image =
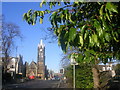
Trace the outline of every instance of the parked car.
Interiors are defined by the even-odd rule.
[[[54,76],[51,80],[55,80]]]
[[[35,79],[35,76],[31,75],[33,76],[29,76],[29,79]]]
[[[50,80],[60,80],[60,78],[58,77],[54,77]]]
[[[60,78],[59,77],[55,77],[55,80],[60,80]]]

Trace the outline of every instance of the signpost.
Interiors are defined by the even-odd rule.
[[[64,68],[61,68],[60,71],[61,74],[64,74]]]

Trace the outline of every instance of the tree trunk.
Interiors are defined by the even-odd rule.
[[[94,87],[96,89],[100,89],[100,76],[99,72],[98,65],[95,65],[92,69],[93,75]]]

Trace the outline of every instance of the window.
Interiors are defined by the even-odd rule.
[[[14,68],[14,65],[11,65],[10,68]]]
[[[102,70],[105,71],[105,67],[103,67]]]

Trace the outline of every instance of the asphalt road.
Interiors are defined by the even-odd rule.
[[[5,89],[2,90],[12,89],[10,90],[15,89],[31,89],[35,90],[33,89],[46,88],[58,88],[60,81],[54,80],[30,80],[32,81],[28,81],[23,83],[17,84],[13,84],[7,85],[6,84]]]

